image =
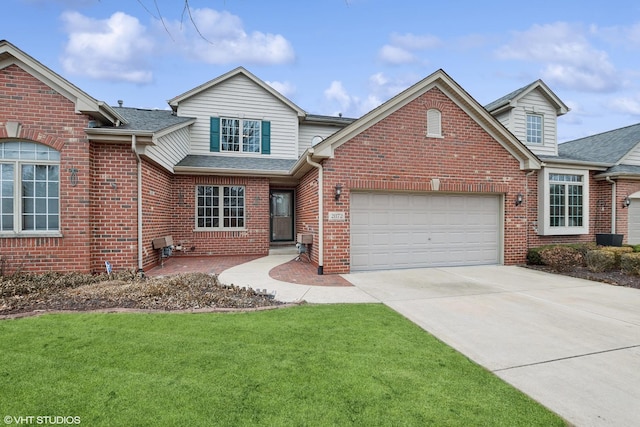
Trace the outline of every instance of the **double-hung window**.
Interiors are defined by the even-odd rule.
[[[526,139],[527,143],[539,144],[543,144],[543,116],[538,114],[526,114]]]
[[[242,186],[231,186],[197,185],[196,204],[196,229],[236,229],[245,227],[245,188]]]
[[[551,235],[558,234],[584,234],[588,232],[588,171],[556,170],[545,170],[543,174],[543,199],[544,217],[542,218],[543,234]]]
[[[256,120],[221,118],[220,121],[221,147],[221,152],[260,153],[261,145],[261,122]]]
[[[268,121],[263,121],[251,119],[247,119],[219,117],[210,117],[210,152],[258,154],[266,155],[271,153],[270,143],[271,137],[271,123]]]
[[[52,148],[37,143],[21,141],[0,142],[0,234],[58,233],[60,229],[60,203],[59,199],[60,187],[60,153]]]

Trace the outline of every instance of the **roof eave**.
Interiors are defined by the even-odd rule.
[[[558,159],[544,158],[542,159],[544,166],[550,163],[556,165],[563,165],[580,166],[585,167],[592,170],[601,170],[603,171],[615,165],[610,163],[598,162],[593,162],[581,160],[567,159]]]
[[[174,166],[174,173],[180,174],[210,175],[211,174],[227,176],[248,176],[271,177],[275,178],[290,177],[292,176],[288,170],[281,170],[277,171],[269,170],[241,169],[215,168],[187,166]]]

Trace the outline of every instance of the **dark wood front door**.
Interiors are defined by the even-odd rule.
[[[270,195],[271,241],[294,241],[294,218],[293,211],[294,199],[292,190],[271,190]]]

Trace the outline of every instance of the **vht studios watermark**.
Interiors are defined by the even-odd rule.
[[[3,419],[5,425],[75,425],[79,425],[82,419],[78,416],[40,416],[36,415],[22,416],[5,415]]]

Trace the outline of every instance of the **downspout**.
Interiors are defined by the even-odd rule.
[[[606,181],[612,184],[612,198],[611,221],[611,232],[612,234],[616,234],[616,214],[617,210],[616,201],[617,197],[616,192],[616,182],[612,180],[609,176],[606,176]]]
[[[137,228],[138,268],[137,273],[143,273],[143,239],[142,216],[142,168],[141,159],[137,151],[137,142],[136,135],[132,135],[131,147],[136,157],[137,165],[137,214],[138,224]]]
[[[311,160],[311,156],[313,153],[313,149],[310,149],[307,155],[306,160],[308,164],[318,169],[318,211],[319,215],[318,234],[318,275],[323,275],[323,260],[324,256],[323,235],[324,226],[323,223],[323,169],[322,165]]]

